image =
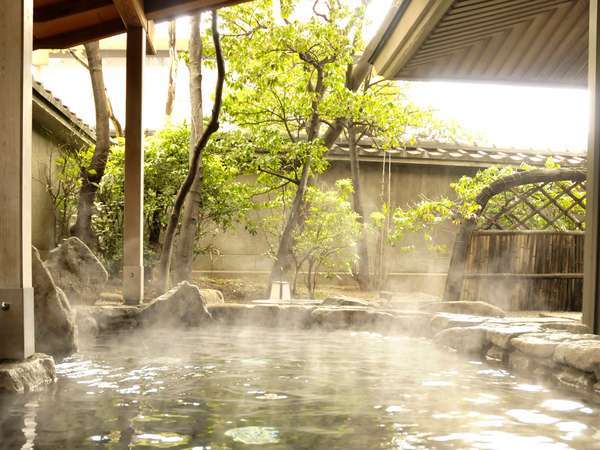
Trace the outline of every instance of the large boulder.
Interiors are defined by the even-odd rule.
[[[183,325],[188,327],[197,326],[206,321],[213,318],[207,308],[206,303],[198,287],[186,281],[183,281],[159,297],[153,300],[140,314],[139,318],[144,325],[179,326]]]
[[[34,291],[35,339],[36,350],[56,356],[65,356],[77,351],[77,329],[75,323],[75,315],[63,291],[56,286],[52,277],[40,258],[38,250],[34,247],[32,251],[32,283]]]
[[[71,303],[76,304],[94,304],[98,298],[102,289],[108,280],[108,273],[102,264],[89,248],[79,239],[74,236],[63,241],[61,245],[51,251],[45,263],[53,278],[56,285],[62,289]]]

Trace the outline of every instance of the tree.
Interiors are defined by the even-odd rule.
[[[176,20],[171,20],[168,25],[169,47],[169,58],[170,62],[169,67],[169,72],[167,94],[167,98],[165,108],[165,113],[168,118],[172,115],[176,92],[176,81],[178,61],[178,57],[176,47]]]
[[[295,237],[294,254],[296,261],[296,276],[301,267],[305,264],[307,269],[306,284],[310,297],[314,299],[318,275],[322,271],[331,272],[335,270],[341,270],[350,273],[357,258],[356,245],[361,232],[360,216],[354,211],[350,201],[352,194],[352,181],[347,179],[343,179],[336,182],[335,189],[323,191],[313,187],[309,187],[306,195],[309,208],[302,229],[297,231]]]
[[[256,171],[262,174],[258,180],[267,188],[294,188],[294,194],[278,244],[270,279],[281,277],[291,279],[295,266],[293,258],[294,235],[304,221],[307,188],[314,183],[314,178],[327,167],[324,154],[327,149],[323,140],[325,129],[337,118],[329,111],[344,80],[346,68],[352,61],[353,52],[348,29],[356,25],[348,22],[348,9],[335,1],[314,4],[312,16],[306,21],[293,18],[295,8],[302,8],[304,4],[289,2],[281,5],[281,14],[274,14],[270,2],[262,0],[249,6],[243,5],[223,13],[226,19],[228,32],[234,39],[223,39],[232,72],[229,85],[232,91],[225,101],[224,108],[229,119],[238,126],[248,131],[251,147],[256,151],[254,157]]]
[[[194,242],[197,236],[201,203],[203,183],[203,166],[201,160],[189,194],[184,203],[182,221],[173,264],[174,268],[173,275],[176,282],[190,278],[192,269],[194,252]],[[201,22],[201,13],[192,17],[188,56],[189,84],[191,115],[190,162],[192,161],[195,146],[203,131],[202,77],[202,70],[203,50],[200,26]]]
[[[194,148],[194,150],[187,174],[175,198],[174,204],[171,212],[165,234],[161,255],[158,275],[159,281],[159,288],[165,292],[168,288],[174,236],[176,232],[184,202],[192,186],[198,170],[203,151],[208,143],[210,138],[219,129],[219,116],[222,103],[222,95],[225,76],[225,71],[224,62],[217,25],[217,13],[213,9],[212,16],[212,24],[211,28],[215,51],[218,75],[215,91],[215,99],[210,120]]]
[[[92,227],[92,217],[94,210],[94,203],[97,190],[104,173],[110,150],[109,119],[110,121],[109,107],[104,82],[102,67],[102,60],[100,54],[99,42],[95,41],[84,45],[87,58],[87,65],[90,75],[94,100],[96,119],[96,146],[90,164],[81,168],[81,188],[80,188],[76,222],[71,229],[71,234],[78,237],[90,247],[96,247],[96,241]]]
[[[405,97],[402,87],[383,79],[372,80],[371,76],[367,76],[355,93],[346,84],[346,101],[337,103],[340,107],[338,115],[345,118],[341,123],[347,140],[353,189],[353,201],[354,209],[359,216],[363,229],[358,246],[358,264],[354,271],[354,276],[362,290],[372,288],[370,272],[367,230],[367,217],[363,207],[359,153],[361,146],[366,145],[384,152],[400,148],[420,138],[432,139],[438,130],[431,112],[415,106]],[[388,210],[391,205],[385,206],[386,200],[384,192],[381,199],[383,211]],[[382,188],[386,181],[383,176]],[[384,157],[384,171],[386,162]]]

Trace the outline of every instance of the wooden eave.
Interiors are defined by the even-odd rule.
[[[154,22],[168,20],[179,16],[240,3],[246,0],[34,0],[34,10],[33,43],[34,49],[62,49],[124,33],[130,27],[143,27],[147,34],[148,53],[155,53],[152,41]]]
[[[393,7],[382,29],[370,46],[375,49],[368,58],[380,75],[390,79],[415,80],[437,80],[571,86],[586,86],[587,80],[589,0],[402,0]]]

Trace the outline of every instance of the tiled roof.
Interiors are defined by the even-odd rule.
[[[493,147],[481,147],[473,145],[464,145],[430,142],[419,142],[414,145],[409,145],[404,148],[387,151],[393,162],[432,165],[456,165],[481,167],[492,165],[517,165],[526,164],[534,166],[543,166],[546,160],[550,157],[563,167],[578,167],[586,164],[586,153],[563,151],[545,151],[530,149],[499,148]],[[383,158],[383,151],[368,145],[361,144],[359,154],[360,160],[377,160]],[[328,158],[333,159],[346,159],[348,155],[347,145],[343,142],[338,142],[328,153]]]
[[[79,138],[89,143],[95,142],[95,130],[81,119],[65,105],[64,105],[60,99],[53,95],[53,93],[45,88],[40,82],[33,80],[32,84],[33,88],[33,100],[42,104],[47,108],[52,109],[54,113],[60,117],[73,133],[77,134]]]

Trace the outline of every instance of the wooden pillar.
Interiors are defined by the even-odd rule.
[[[0,87],[1,104],[0,109],[0,359],[23,359],[34,353],[34,333],[33,296],[31,267],[31,197],[32,83],[31,67],[33,0],[0,0]]]
[[[127,34],[126,67],[126,116],[125,145],[124,228],[123,237],[124,241],[123,296],[126,303],[131,304],[139,304],[143,300],[144,292],[143,243],[143,195],[144,173],[142,113],[143,74],[146,37],[143,27],[129,27]]]
[[[586,209],[586,226],[584,256],[583,321],[597,334],[600,330],[600,246],[598,235],[600,220],[600,102],[600,37],[598,33],[599,13],[598,6],[599,0],[590,0],[589,7],[590,7],[588,67],[588,91],[590,98],[590,114],[588,152],[587,192]]]

